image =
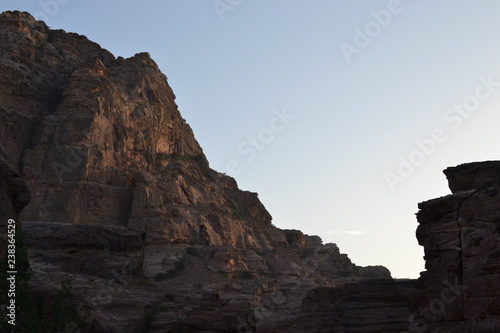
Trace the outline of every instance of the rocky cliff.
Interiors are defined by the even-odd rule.
[[[10,164],[22,175],[32,192],[32,199],[21,215],[22,220],[119,225],[145,231],[149,242],[228,244],[240,247],[272,248],[271,243],[285,240],[273,238],[274,233],[256,232],[258,228],[269,229],[271,217],[254,193],[240,191],[233,179],[215,172],[208,167],[208,163],[190,128],[181,116],[174,101],[175,97],[164,76],[146,52],[127,59],[117,58],[82,36],[58,30],[49,30],[44,23],[35,21],[28,13],[3,13],[0,19],[0,41],[2,48],[0,79],[0,108],[1,138]]]
[[[414,300],[415,327],[417,332],[500,332],[500,162],[483,162],[466,164],[444,170],[453,194],[444,197],[424,202],[419,204],[417,237],[425,252],[426,270],[417,281],[419,290]]]
[[[235,180],[211,169],[191,130],[178,111],[174,95],[165,77],[147,53],[141,53],[127,59],[117,58],[83,36],[51,29],[27,13],[6,11],[0,15],[0,136],[6,168],[0,170],[7,216],[27,203],[26,190],[31,191],[31,200],[20,214],[34,274],[30,283],[39,310],[49,309],[55,302],[59,288],[66,275],[73,277],[73,287],[86,332],[163,332],[167,331],[212,332],[256,331],[281,333],[293,324],[303,297],[311,288],[338,285],[370,278],[390,278],[389,270],[381,267],[359,268],[333,244],[323,245],[319,237],[306,235],[296,230],[281,230],[271,224],[271,217],[255,193],[239,190]],[[16,181],[16,173],[23,179],[27,187]]]

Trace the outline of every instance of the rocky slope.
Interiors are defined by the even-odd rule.
[[[382,267],[357,268],[334,244],[323,245],[318,236],[308,236],[297,230],[280,230],[271,224],[271,217],[255,193],[239,190],[235,180],[211,169],[191,130],[178,111],[174,95],[165,77],[147,53],[140,53],[128,59],[117,58],[83,36],[50,29],[27,13],[6,11],[0,15],[0,133],[6,167],[15,172],[0,178],[6,185],[4,203],[13,202],[17,210],[27,203],[25,191],[12,175],[17,171],[31,192],[31,200],[21,213],[33,271],[32,288],[38,308],[45,309],[52,305],[65,275],[73,276],[74,291],[88,332],[163,332],[167,331],[210,332],[258,331],[267,332],[282,332],[292,325],[305,293],[315,287],[330,286],[371,278],[391,278],[388,270]]]

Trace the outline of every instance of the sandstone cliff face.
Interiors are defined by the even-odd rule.
[[[500,332],[500,162],[483,162],[466,164],[444,170],[453,194],[419,204],[417,237],[425,252],[426,269],[418,280],[419,291],[414,302],[415,321],[414,326],[416,332]]]
[[[116,58],[85,37],[58,30],[49,30],[43,22],[37,22],[28,13],[8,12],[0,17],[0,41],[2,48],[0,79],[0,122],[2,126],[0,134],[9,161],[22,175],[32,192],[32,200],[20,216],[24,220],[119,225],[145,231],[148,242],[231,244],[235,246],[271,249],[273,241],[284,241],[255,231],[256,224],[265,229],[272,219],[254,193],[240,191],[234,179],[212,171],[190,128],[182,118],[174,101],[175,97],[164,76],[148,54],[142,53],[128,59]]]
[[[176,331],[199,332],[231,332],[240,331],[283,332],[293,324],[305,293],[312,288],[335,285],[372,278],[391,278],[386,268],[359,268],[333,244],[323,245],[319,237],[306,235],[296,230],[281,230],[271,225],[271,216],[254,193],[239,190],[235,180],[211,169],[191,130],[178,111],[174,95],[165,78],[148,54],[142,53],[128,59],[117,58],[83,36],[58,30],[52,30],[26,13],[5,12],[0,15],[0,137],[4,153],[6,175],[0,163],[2,189],[7,209],[12,209],[12,202],[18,211],[27,203],[25,192],[30,189],[33,198],[21,213],[33,271],[32,288],[38,308],[48,308],[53,303],[64,276],[74,277],[74,291],[85,319],[85,332],[155,332]],[[13,176],[16,171],[26,183],[27,189]]]

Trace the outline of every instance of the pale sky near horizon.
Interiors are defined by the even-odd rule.
[[[325,242],[334,242],[356,265],[384,265],[398,278],[415,278],[424,269],[423,250],[415,239],[417,203],[450,194],[442,169],[467,162],[500,159],[500,152],[494,143],[499,142],[500,72],[500,43],[496,41],[500,25],[500,2],[491,0],[473,2],[444,0],[438,2],[411,0],[368,1],[297,0],[121,1],[35,0],[23,1],[3,0],[0,10],[26,10],[52,27],[84,35],[117,56],[129,57],[138,52],[149,52],[166,76],[176,95],[180,112],[191,126],[213,169],[233,175],[242,189],[256,192],[273,217],[273,223],[283,229],[299,229],[308,234],[318,234]]]

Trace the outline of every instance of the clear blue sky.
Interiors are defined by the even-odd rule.
[[[46,19],[49,26],[83,34],[118,56],[128,57],[143,51],[149,52],[166,75],[176,95],[180,111],[192,127],[213,168],[233,175],[241,188],[257,192],[279,228],[296,229],[321,236],[325,242],[334,242],[358,265],[386,265],[396,277],[416,277],[423,268],[423,251],[415,239],[417,203],[450,193],[442,169],[465,162],[498,159],[500,88],[500,44],[498,40],[500,1],[345,1],[240,0],[200,1],[97,1],[57,0],[23,1],[3,0],[0,10],[25,10]]]

